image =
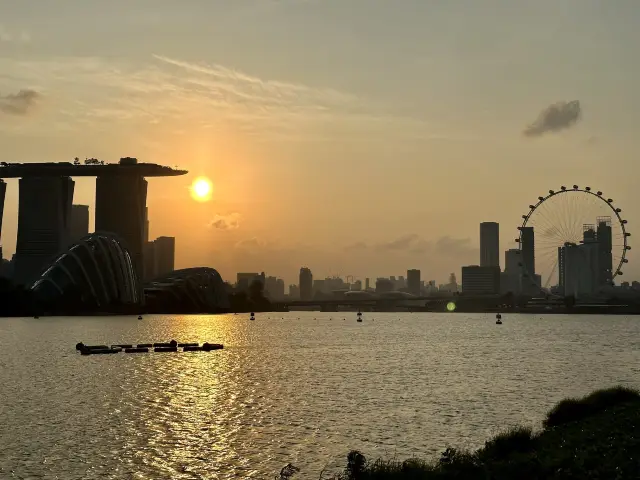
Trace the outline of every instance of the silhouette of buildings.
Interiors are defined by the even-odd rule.
[[[265,295],[271,300],[280,300],[284,299],[285,295],[285,285],[284,280],[278,278],[274,276],[268,276],[265,280]]]
[[[31,283],[53,259],[58,254],[62,252],[68,245],[70,226],[71,208],[73,199],[74,183],[69,177],[31,177],[19,179],[19,199],[18,226],[13,282],[19,285],[26,285]]]
[[[265,285],[265,276],[264,272],[260,273],[237,273],[236,290],[241,291],[248,291],[251,284],[257,281]]]
[[[411,269],[407,271],[407,285],[409,293],[416,294],[414,295],[419,295],[421,290],[421,274],[420,270],[416,269]]]
[[[598,217],[597,226],[589,224],[583,226],[583,238],[581,244],[568,243],[558,248],[558,285],[561,293],[567,296],[579,297],[592,295],[602,288],[612,284],[612,242],[611,221],[610,217]]]
[[[395,286],[393,281],[389,278],[377,278],[376,282],[375,293],[386,293],[394,291]]]
[[[291,284],[293,285],[289,285],[289,289],[288,294],[290,299],[296,299],[294,300],[300,299],[300,290],[298,285]]]
[[[162,236],[157,238],[153,241],[154,247],[155,272],[156,276],[164,276],[175,270],[175,237]]]
[[[312,273],[310,269],[306,267],[301,267],[299,275],[299,281],[300,299],[304,301],[313,299],[313,277]]]
[[[499,254],[499,224],[495,222],[482,222],[480,225],[480,266],[485,267],[500,267]]]
[[[528,283],[535,283],[535,276],[536,272],[535,267],[535,244],[534,227],[520,227],[521,235],[520,239],[521,245],[521,262],[523,270],[523,274],[526,278]]]
[[[73,204],[71,211],[69,239],[69,244],[76,243],[89,234],[89,205],[77,205]]]
[[[96,232],[112,232],[118,235],[125,244],[131,255],[136,274],[139,278],[143,278],[144,270],[144,263],[143,259],[144,251],[144,239],[146,220],[147,181],[141,176],[111,175],[107,176],[98,176],[96,180],[95,227]]]
[[[462,269],[462,293],[466,295],[479,295],[496,294],[500,293],[500,267],[496,266],[464,266]]]

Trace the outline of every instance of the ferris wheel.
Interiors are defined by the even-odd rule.
[[[560,264],[563,260],[560,248],[582,245],[591,241],[601,242],[600,265],[600,276],[601,284],[613,284],[614,279],[623,274],[622,267],[628,262],[627,253],[631,248],[628,244],[627,220],[623,219],[621,215],[622,210],[614,205],[613,200],[604,196],[600,190],[595,192],[589,187],[581,188],[574,184],[572,188],[562,186],[558,191],[550,190],[547,195],[540,196],[535,204],[529,205],[529,212],[522,216],[523,222],[519,228],[520,234],[516,241],[519,245],[519,264],[523,279],[523,286],[531,290],[536,288],[548,294],[553,292],[553,287],[562,283],[563,269]]]

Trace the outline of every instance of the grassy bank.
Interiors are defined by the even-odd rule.
[[[485,446],[474,452],[459,451],[449,448],[442,455],[439,461],[429,462],[413,459],[404,461],[386,460],[368,461],[360,452],[352,451],[347,458],[348,464],[344,473],[334,476],[333,480],[493,479],[606,479],[629,479],[640,478],[640,394],[636,391],[620,387],[599,390],[581,399],[567,399],[557,404],[549,413],[543,424],[543,430],[534,434],[530,429],[522,427],[512,429],[498,435],[486,442]]]

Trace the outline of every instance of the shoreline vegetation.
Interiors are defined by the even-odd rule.
[[[371,462],[359,451],[350,451],[344,472],[327,476],[320,474],[320,480],[389,480],[508,479],[528,480],[539,479],[631,479],[640,477],[640,392],[621,386],[594,391],[585,397],[564,399],[549,411],[538,433],[527,427],[514,427],[487,440],[484,446],[475,451],[463,451],[448,447],[437,461],[410,459],[404,461],[379,459]],[[276,478],[282,480],[295,478],[297,468],[288,464]]]

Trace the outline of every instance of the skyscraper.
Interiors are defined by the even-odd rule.
[[[72,202],[75,183],[68,177],[28,177],[19,179],[19,198],[18,227],[14,271],[14,283],[25,285],[33,281],[45,266],[68,245]]]
[[[300,269],[299,280],[300,300],[311,300],[313,295],[313,277],[312,273],[310,269],[306,267],[303,267]]]
[[[535,282],[535,248],[534,227],[520,227],[521,235],[520,239],[521,245],[521,261],[526,283],[531,283]]]
[[[599,247],[598,257],[599,263],[599,276],[598,281],[599,285],[608,285],[612,284],[613,274],[612,237],[611,217],[597,217],[597,239]]]
[[[480,266],[489,267],[500,266],[499,253],[499,224],[495,222],[482,222],[480,225]]]
[[[145,213],[147,190],[147,182],[143,177],[132,175],[114,175],[97,176],[96,183],[95,232],[111,232],[119,236],[129,250],[134,264],[135,270],[139,278],[143,278],[143,243],[145,231]]]
[[[519,249],[510,249],[505,251],[505,263],[504,272],[511,275],[515,275],[520,273],[521,253]]]
[[[411,269],[407,271],[407,285],[409,292],[416,295],[420,295],[420,280],[421,274],[420,270],[416,269]]]
[[[70,223],[69,242],[70,244],[78,241],[89,234],[89,205],[72,205]]]
[[[155,274],[157,276],[162,276],[175,270],[175,237],[161,236],[154,240]]]

